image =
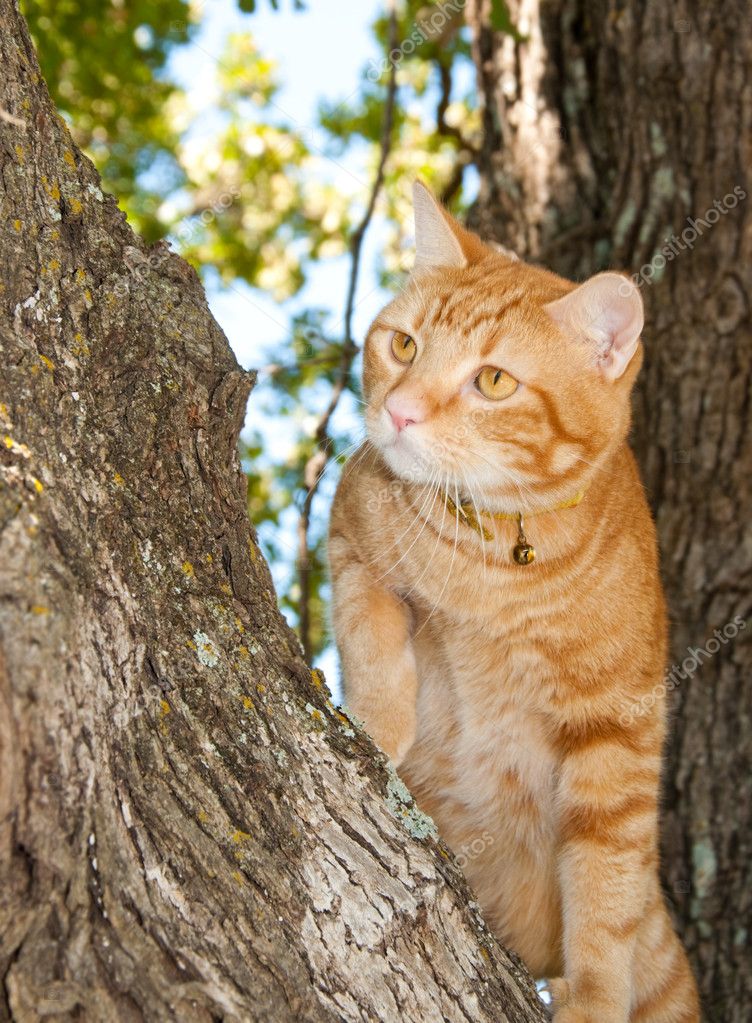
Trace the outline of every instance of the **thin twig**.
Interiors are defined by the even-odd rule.
[[[310,599],[311,570],[309,544],[309,535],[312,505],[331,447],[329,427],[342,395],[347,388],[353,363],[359,349],[353,338],[352,324],[360,267],[363,243],[374,213],[377,200],[384,182],[386,164],[392,147],[392,132],[397,92],[396,61],[390,60],[378,165],[366,209],[350,240],[350,271],[343,319],[344,325],[342,351],[338,373],[328,405],[319,420],[315,432],[316,450],[307,463],[304,475],[306,491],[298,526],[298,577],[300,589],[299,608],[299,632],[306,659],[309,663],[313,653],[311,636]],[[390,1],[387,55],[398,49],[398,25],[395,0]]]
[[[26,127],[27,123],[26,121],[13,115],[0,106],[0,120],[2,120],[18,127]]]
[[[259,375],[267,375],[273,377],[283,373],[293,374],[300,371],[300,364],[271,363],[259,368]],[[306,367],[317,366],[326,366],[333,362],[332,353],[328,353],[314,358],[306,359],[305,362]]]
[[[478,151],[471,141],[464,136],[460,129],[448,123],[446,117],[451,101],[452,81],[452,74],[451,67],[438,58],[435,63],[439,73],[440,95],[437,103],[436,116],[436,129],[438,135],[454,138],[458,143],[461,150],[465,150],[472,156],[478,156]]]
[[[448,206],[463,185],[465,171],[469,165],[473,162],[471,153],[466,150],[462,150],[457,155],[457,159],[450,179],[441,191],[440,198],[442,205]]]
[[[434,61],[439,74],[440,92],[436,110],[436,130],[438,135],[454,138],[457,142],[459,147],[456,154],[456,161],[450,178],[440,195],[440,200],[444,205],[448,205],[463,185],[465,169],[478,157],[478,150],[463,134],[460,130],[447,122],[446,115],[451,101],[452,83],[452,68],[440,57]]]

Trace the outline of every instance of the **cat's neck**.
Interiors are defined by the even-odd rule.
[[[450,538],[456,536],[463,549],[472,555],[474,549],[479,559],[491,553],[503,560],[508,559],[519,538],[520,525],[518,515],[522,513],[525,539],[535,550],[536,563],[569,556],[585,550],[593,551],[607,538],[645,519],[647,508],[633,456],[625,442],[600,465],[594,468],[576,485],[578,489],[566,496],[555,494],[547,505],[544,498],[527,507],[480,507],[459,493],[446,492],[431,505],[423,508],[421,517],[429,519],[435,529]],[[424,489],[416,484],[408,484],[409,502],[417,511],[424,500]]]

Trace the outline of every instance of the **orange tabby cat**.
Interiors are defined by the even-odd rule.
[[[503,256],[454,222],[421,184],[415,187],[417,260],[409,286],[378,315],[366,339],[363,376],[368,441],[347,466],[333,506],[329,544],[333,589],[333,618],[348,704],[391,758],[448,843],[461,855],[489,923],[502,941],[518,951],[536,976],[551,978],[556,1023],[688,1023],[700,1020],[695,986],[684,951],[672,928],[658,880],[658,792],[665,724],[662,681],[666,651],[666,619],[658,572],[655,531],[628,444],[631,389],[641,364],[642,303],[637,289],[621,274],[601,273],[578,287],[550,273]]]

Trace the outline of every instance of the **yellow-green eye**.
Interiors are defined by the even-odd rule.
[[[489,400],[499,400],[509,397],[517,389],[518,381],[502,369],[491,367],[484,367],[476,377],[475,384],[480,393]]]
[[[394,331],[391,343],[392,353],[398,362],[405,364],[409,364],[414,360],[416,353],[416,344],[413,338],[404,332],[398,331]]]

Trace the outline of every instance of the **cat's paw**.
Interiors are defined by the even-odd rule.
[[[571,1005],[563,1007],[555,1012],[553,1016],[553,1023],[603,1023],[599,1017],[594,1016],[584,1009]]]
[[[416,732],[416,717],[414,709],[405,709],[398,716],[393,711],[387,714],[382,712],[381,708],[375,707],[367,701],[360,701],[353,710],[356,716],[363,724],[366,730],[380,749],[388,756],[395,768],[399,767],[415,740]]]
[[[564,978],[554,978],[546,982],[546,987],[551,997],[553,1012],[552,1023],[627,1023],[627,1016],[615,1006],[604,1004],[597,1004],[591,999],[580,998],[576,989]]]
[[[545,980],[544,987],[551,999],[551,1007],[552,1015],[554,1020],[559,1020],[559,1013],[566,1005],[569,1000],[570,994],[570,983],[564,978],[554,978]]]
[[[388,756],[395,768],[398,768],[402,763],[407,753],[413,744],[415,736],[414,729],[407,732],[394,730],[385,737],[380,740],[375,737],[378,745]]]

